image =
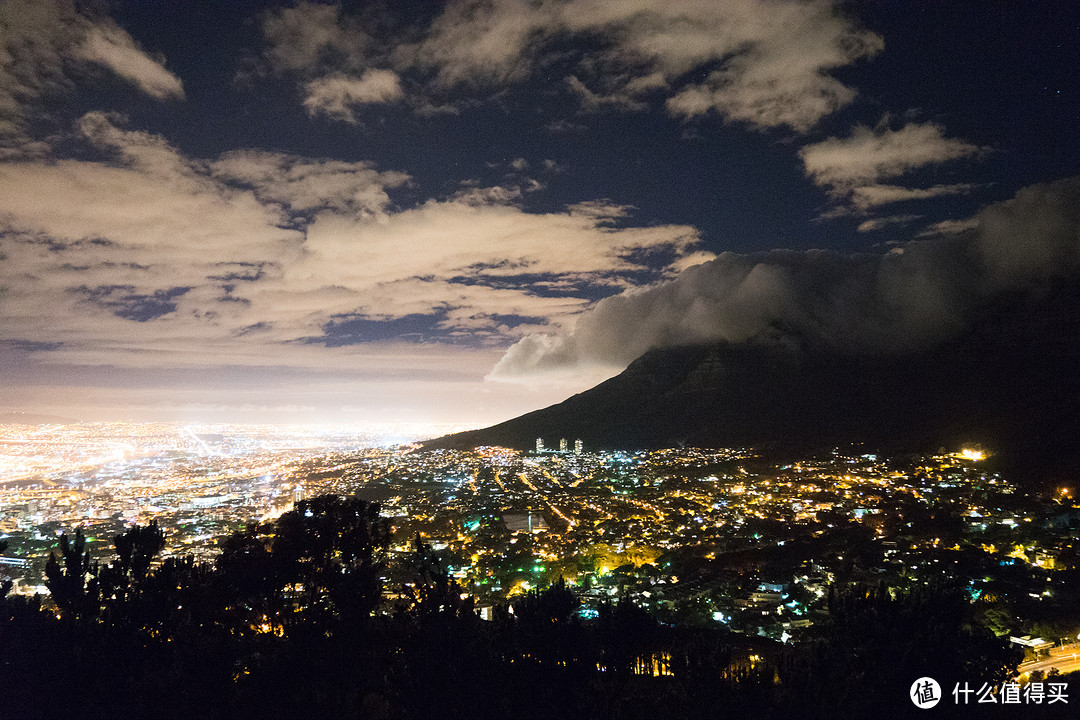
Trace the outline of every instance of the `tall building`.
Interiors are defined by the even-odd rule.
[[[544,447],[543,438],[539,436],[536,440],[536,452],[544,452]]]
[[[567,438],[561,438],[559,442],[559,451],[563,453],[567,452],[568,448]]]
[[[583,451],[583,442],[580,438],[575,440],[574,447],[574,454],[581,454]]]

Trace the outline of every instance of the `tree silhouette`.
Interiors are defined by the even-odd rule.
[[[0,601],[10,592],[13,584],[11,580],[5,580],[0,583]],[[9,545],[6,540],[0,540],[0,555],[3,555]]]
[[[117,556],[116,566],[136,585],[144,579],[153,560],[165,547],[164,533],[158,525],[156,521],[152,521],[148,526],[135,526],[113,538]]]
[[[912,679],[928,674],[947,688],[955,681],[999,682],[1012,675],[1018,658],[974,620],[974,609],[964,588],[930,585],[905,590],[856,585],[830,592],[827,616],[813,626],[818,638],[782,649],[764,639],[739,638],[715,626],[689,626],[677,616],[665,623],[624,597],[618,603],[601,603],[596,620],[581,619],[576,595],[563,579],[494,608],[492,622],[482,622],[434,549],[417,535],[414,552],[396,560],[394,578],[404,578],[403,601],[393,613],[375,614],[387,568],[388,530],[375,505],[352,498],[324,496],[301,502],[274,523],[250,525],[226,538],[214,566],[179,557],[153,563],[165,540],[156,525],[132,528],[115,538],[116,559],[104,566],[92,565],[81,530],[61,537],[45,573],[62,621],[38,609],[41,601],[0,597],[0,649],[19,647],[19,653],[0,652],[0,707],[25,707],[27,716],[56,716],[79,710],[80,716],[337,717],[507,717],[712,718],[718,714],[815,717],[889,715],[878,699],[905,698]],[[50,681],[65,677],[65,693],[55,693]],[[764,657],[746,661],[748,649]]]
[[[522,621],[545,625],[568,622],[580,603],[561,575],[557,581],[544,590],[533,590],[517,598],[512,604],[515,616]]]
[[[97,577],[97,565],[91,563],[89,551],[85,549],[86,541],[81,529],[77,529],[73,542],[66,533],[59,537],[62,565],[52,551],[45,567],[45,583],[50,591],[53,601],[63,616],[85,619],[96,616],[99,610],[99,585]]]
[[[402,589],[402,595],[409,600],[408,605],[398,609],[421,617],[439,613],[458,614],[465,610],[461,597],[462,588],[449,574],[442,561],[434,551],[430,544],[424,542],[418,532],[413,541],[414,551],[404,562],[407,566],[404,572],[407,581]],[[467,611],[471,612],[472,606],[470,601]]]
[[[829,619],[816,643],[803,648],[779,669],[779,680],[792,707],[816,708],[817,715],[810,713],[809,717],[829,717],[840,706],[855,716],[882,715],[875,698],[904,697],[913,679],[924,676],[934,677],[944,688],[973,677],[993,685],[1014,676],[1020,656],[988,630],[972,622],[974,610],[964,589],[938,583],[904,589],[858,585],[838,590],[831,588],[828,600]]]
[[[297,608],[309,622],[322,617],[338,616],[355,619],[368,616],[379,604],[382,590],[380,578],[389,539],[389,528],[378,512],[378,506],[359,499],[329,494],[296,503],[293,510],[283,514],[277,521],[271,551],[274,566],[282,574],[278,577],[291,587],[297,599]]]
[[[117,618],[133,614],[145,616],[145,608],[142,612],[126,606],[136,602],[153,561],[165,546],[164,534],[155,521],[146,526],[135,526],[114,537],[114,546],[117,556],[116,560],[98,569],[98,580],[102,599],[107,613]],[[142,622],[145,617],[137,618]]]

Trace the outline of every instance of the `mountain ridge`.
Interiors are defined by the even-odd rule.
[[[540,436],[550,447],[561,438],[582,439],[588,449],[645,449],[686,445],[705,447],[763,446],[790,449],[813,449],[858,443],[881,450],[925,450],[976,442],[1032,466],[1058,468],[1064,459],[1062,448],[1080,433],[1080,291],[1057,289],[1039,295],[996,299],[965,332],[924,349],[887,353],[847,351],[789,336],[741,343],[713,343],[650,350],[630,364],[622,373],[560,403],[489,427],[425,441],[428,449],[500,445],[526,451]]]

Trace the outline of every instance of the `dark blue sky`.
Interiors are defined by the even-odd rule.
[[[688,121],[663,112],[663,93],[655,95],[645,111],[586,111],[561,79],[574,73],[585,43],[562,42],[563,57],[550,59],[519,82],[496,87],[456,88],[449,94],[462,99],[458,114],[423,118],[403,105],[374,105],[358,109],[356,125],[306,113],[294,80],[271,75],[245,82],[236,75],[257,64],[263,41],[257,18],[278,2],[189,3],[149,2],[119,4],[114,14],[143,46],[160,52],[185,84],[186,102],[179,105],[152,103],[132,94],[112,100],[137,123],[161,133],[182,151],[204,159],[241,146],[274,149],[311,156],[371,161],[381,168],[402,170],[414,177],[414,186],[393,198],[403,207],[455,191],[464,179],[495,185],[506,181],[505,163],[522,157],[534,164],[553,159],[563,170],[544,175],[544,190],[526,198],[529,210],[554,211],[581,200],[603,197],[638,208],[633,221],[642,224],[688,223],[697,227],[710,250],[756,251],[778,247],[855,249],[910,236],[910,228],[892,227],[869,236],[856,233],[857,221],[814,222],[829,204],[829,196],[807,180],[796,150],[807,142],[845,134],[854,124],[932,122],[985,150],[978,157],[944,167],[923,168],[911,175],[924,183],[969,182],[981,187],[963,196],[913,207],[925,223],[964,216],[1031,183],[1072,176],[1080,166],[1080,146],[1070,129],[1080,127],[1080,103],[1074,75],[1080,67],[1080,10],[1071,2],[852,2],[840,8],[852,21],[884,38],[883,51],[832,73],[859,93],[853,103],[825,117],[807,134],[728,121],[718,113]],[[415,28],[441,3],[389,3],[380,27]],[[375,3],[355,3],[376,17]]]

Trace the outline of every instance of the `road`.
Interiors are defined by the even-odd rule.
[[[1047,657],[1034,661],[1024,663],[1019,666],[1018,671],[1021,675],[1040,670],[1047,672],[1052,668],[1056,668],[1063,674],[1080,670],[1080,642],[1064,646],[1050,649]]]

